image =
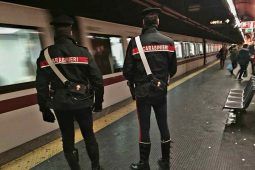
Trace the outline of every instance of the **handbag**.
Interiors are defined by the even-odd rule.
[[[50,108],[58,110],[65,109],[79,109],[89,107],[94,104],[93,103],[93,99],[94,93],[92,88],[88,79],[87,80],[87,84],[74,82],[70,81],[63,75],[52,61],[52,59],[51,59],[47,48],[46,50],[45,48],[44,55],[46,60],[53,71],[61,81],[64,85],[64,88],[58,89],[55,90],[51,95],[50,101],[48,102]]]
[[[220,57],[220,53],[219,51],[216,55],[216,58],[219,59]]]
[[[232,71],[233,69],[233,67],[231,63],[229,63],[226,68],[227,68],[228,71]]]
[[[165,94],[167,90],[167,84],[161,80],[155,77],[152,73],[149,65],[144,52],[140,39],[140,36],[136,36],[138,37],[135,37],[135,41],[141,58],[143,64],[147,75],[149,80],[149,85],[150,91],[154,92],[153,93],[149,93],[150,95],[148,96],[152,97],[159,96]],[[148,86],[145,83],[144,87]],[[146,90],[145,87],[144,90]],[[147,96],[142,96],[145,97]]]

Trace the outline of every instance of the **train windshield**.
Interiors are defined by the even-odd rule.
[[[2,27],[0,26],[0,61],[1,65],[0,70],[0,86],[3,86],[16,84],[34,81],[36,73],[36,60],[38,57],[41,49],[41,45],[38,31],[33,29]]]

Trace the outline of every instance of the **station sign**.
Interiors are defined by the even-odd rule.
[[[221,20],[212,20],[214,21],[210,21],[211,26],[212,25],[216,25],[223,24],[223,21]]]
[[[255,28],[255,21],[244,21],[246,22],[241,22],[241,25],[240,26],[244,34],[245,33],[250,33],[254,32]]]
[[[253,29],[255,26],[255,21],[244,21],[246,22],[241,22],[241,29]]]
[[[212,20],[210,21],[210,25],[216,25],[227,24],[231,21],[228,19],[224,20]]]

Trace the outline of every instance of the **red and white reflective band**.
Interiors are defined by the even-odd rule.
[[[60,57],[52,58],[53,63],[56,64],[88,64],[89,60],[88,57],[82,56],[76,56],[74,57]],[[48,67],[49,65],[47,61],[45,60],[40,62],[40,66],[41,68]]]
[[[143,46],[143,49],[145,53],[150,52],[162,52],[160,51],[164,52],[162,51],[169,52],[175,52],[175,46],[171,45],[145,45],[147,46]],[[132,51],[133,56],[134,55],[139,54],[138,48],[134,48]]]

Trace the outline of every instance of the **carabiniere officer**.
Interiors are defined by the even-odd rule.
[[[128,84],[135,84],[135,95],[137,107],[137,112],[140,128],[139,148],[140,154],[140,162],[131,164],[130,167],[133,170],[150,170],[149,161],[149,157],[151,148],[150,135],[149,136],[150,122],[151,108],[155,109],[154,110],[161,137],[161,145],[162,157],[157,161],[161,170],[170,169],[170,143],[171,143],[167,120],[167,85],[169,77],[173,77],[177,70],[176,51],[175,53],[174,41],[170,38],[162,34],[157,30],[159,25],[159,15],[162,11],[158,8],[148,8],[142,11],[143,23],[143,28],[140,37],[143,48],[149,65],[153,75],[156,79],[162,81],[158,84],[165,84],[163,93],[158,93],[151,89],[150,80],[146,74],[145,69],[138,52],[136,43],[134,37],[130,42],[127,49],[123,70],[123,74],[130,83]]]
[[[78,151],[74,145],[74,119],[78,122],[82,134],[85,142],[87,152],[91,162],[92,170],[100,170],[101,168],[99,161],[99,148],[93,130],[92,106],[94,106],[94,111],[102,111],[102,106],[104,90],[102,76],[93,58],[86,47],[83,47],[77,44],[73,38],[72,33],[72,26],[74,22],[73,18],[67,15],[58,15],[50,24],[54,26],[55,34],[54,41],[55,41],[54,45],[47,47],[52,60],[62,74],[70,81],[78,83],[89,83],[93,88],[95,96],[94,104],[91,102],[94,96],[83,102],[79,107],[73,108],[64,105],[62,108],[54,109],[55,117],[50,109],[52,104],[51,102],[61,90],[65,91],[65,86],[57,75],[53,71],[45,59],[44,52],[45,49],[41,51],[40,55],[37,61],[37,68],[36,87],[37,91],[39,108],[42,113],[44,121],[50,122],[54,122],[56,116],[62,134],[63,148],[65,157],[69,165],[72,170],[80,170]],[[57,99],[59,103],[66,100],[63,93],[63,99]],[[81,86],[78,85],[77,88]]]

